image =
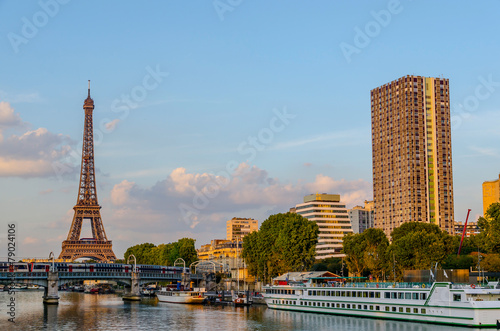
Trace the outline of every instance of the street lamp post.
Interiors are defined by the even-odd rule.
[[[127,264],[130,264],[130,259],[132,256],[134,260],[134,264],[133,271],[134,273],[137,272],[136,261],[136,257],[132,254],[131,253],[128,257],[127,262]]]

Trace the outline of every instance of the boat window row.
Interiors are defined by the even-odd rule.
[[[354,297],[375,298],[380,298],[381,296],[380,292],[368,291],[345,291],[315,290],[308,290],[308,295],[311,296],[326,296],[349,297]]]
[[[426,308],[412,308],[408,307],[388,306],[373,305],[361,304],[337,303],[324,302],[304,301],[297,302],[296,300],[286,300],[278,299],[276,300],[272,300],[272,304],[292,305],[296,305],[312,307],[333,308],[351,309],[362,310],[381,311],[382,309],[388,312],[392,312],[420,314],[426,314]]]
[[[348,297],[379,298],[381,297],[381,293],[377,291],[346,291],[312,290],[308,290],[308,296],[325,296]],[[394,299],[417,300],[427,300],[427,293],[413,292],[384,292],[384,298],[389,299]]]
[[[266,289],[266,293],[269,294],[276,294],[291,295],[295,295],[295,290],[285,289]]]
[[[427,298],[427,293],[413,292],[384,292],[384,298],[389,299],[396,299],[415,300],[426,300]]]
[[[297,303],[297,301],[293,300],[272,300],[272,303],[275,304],[292,305],[296,305]]]

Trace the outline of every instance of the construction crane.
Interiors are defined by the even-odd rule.
[[[467,225],[468,220],[471,209],[468,209],[468,211],[464,226],[462,235],[459,247],[457,256],[459,256],[461,251],[462,246],[464,238],[466,233]]]

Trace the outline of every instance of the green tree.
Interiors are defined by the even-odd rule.
[[[151,257],[150,252],[152,248],[156,247],[154,244],[150,243],[144,243],[142,244],[135,245],[133,246],[128,248],[125,253],[124,256],[125,261],[127,261],[129,256],[132,254],[136,257],[137,264],[150,264],[150,259]]]
[[[195,247],[195,240],[190,238],[182,238],[177,242],[178,246],[178,252],[179,256],[178,257],[183,259],[185,261],[186,265],[187,266],[188,266],[192,263],[198,260],[197,255],[197,253]],[[172,265],[175,261],[175,259],[172,263]]]
[[[465,236],[463,240],[462,247],[459,255],[468,255],[473,252],[477,252],[478,247],[484,247],[484,236],[480,235],[472,235],[469,237]],[[458,254],[458,250],[460,246],[461,236],[462,238],[462,233],[458,234],[452,237],[452,249],[451,249],[454,254]]]
[[[482,229],[482,233],[479,235],[484,241],[484,245],[488,253],[500,253],[500,203],[493,203],[488,208],[484,217],[480,217],[478,221],[478,226]]]
[[[264,248],[259,245],[259,236],[258,232],[253,232],[243,237],[243,247],[242,256],[244,257],[248,270],[249,274],[254,275],[259,275],[265,278],[265,273],[259,273],[259,269],[260,270],[266,271],[265,262],[261,257],[263,255],[262,251]]]
[[[468,269],[475,266],[474,260],[472,256],[468,255],[463,255],[457,256],[456,254],[452,254],[446,257],[446,258],[441,265],[443,269]]]
[[[190,238],[183,238],[178,241],[173,243],[163,244],[156,246],[151,243],[145,243],[132,246],[127,249],[124,255],[126,262],[131,253],[135,256],[138,264],[163,265],[173,265],[177,258],[182,258],[186,261],[186,266],[189,266],[192,262],[197,261],[197,253],[195,247],[195,240]]]
[[[364,255],[365,266],[375,278],[377,282],[382,276],[384,271],[387,267],[387,259],[386,252],[389,245],[389,242],[383,230],[374,228],[369,228],[362,233],[364,239],[366,244]]]
[[[270,215],[262,224],[258,231],[244,237],[242,256],[245,260],[251,274],[266,280],[289,271],[295,271],[308,270],[313,264],[315,260],[315,249],[317,241],[319,229],[316,223],[308,220],[300,215],[292,213]]]
[[[481,262],[481,268],[489,272],[500,272],[500,255],[498,254],[487,254]]]
[[[361,276],[366,267],[364,259],[365,259],[365,255],[366,243],[365,239],[362,234],[348,234],[343,237],[343,251],[346,255],[345,261],[348,268],[355,276]]]
[[[311,267],[311,271],[326,271],[328,270],[328,266],[327,264],[323,262],[318,262],[320,263],[316,263]]]
[[[342,275],[343,263],[343,259],[341,258],[335,258],[331,257],[333,258],[328,258],[323,260],[324,263],[327,264],[327,271],[329,271],[338,275]]]
[[[346,263],[349,270],[351,272],[356,276],[362,276],[364,271],[367,270],[378,280],[382,275],[387,266],[386,252],[389,245],[389,242],[384,232],[380,229],[370,228],[359,234],[348,234],[343,239],[343,250],[346,255]]]
[[[453,245],[453,239],[448,233],[443,231],[436,225],[427,223],[415,222],[408,222],[393,230],[391,234],[393,241],[389,248],[386,258],[390,262],[395,258],[397,266],[397,270],[401,275],[401,270],[408,270],[429,269],[436,263],[442,263],[448,255],[452,253]],[[392,271],[392,264],[388,263],[388,272]]]

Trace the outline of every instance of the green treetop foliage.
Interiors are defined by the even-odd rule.
[[[337,258],[331,257],[332,258],[327,258],[322,260],[316,261],[316,263],[311,267],[311,271],[329,271],[333,273],[338,275],[342,275],[343,271],[347,272],[347,269],[343,270],[342,260],[341,258]]]
[[[369,270],[377,280],[379,279],[387,265],[386,253],[389,243],[384,233],[381,229],[370,228],[359,234],[348,234],[343,239],[343,250],[346,255],[346,263],[350,271],[356,276],[362,276],[364,270]]]
[[[484,241],[484,245],[488,253],[500,253],[500,203],[493,203],[488,208],[484,217],[480,217],[478,221],[478,226],[482,229],[482,233],[480,235]]]
[[[382,229],[371,228],[366,230],[362,233],[365,239],[366,247],[364,257],[366,268],[370,270],[372,275],[376,278],[377,282],[382,275],[384,270],[387,266],[386,252],[389,245],[389,242]]]
[[[457,254],[453,253],[453,254],[448,255],[444,261],[443,262],[441,266],[444,269],[468,269],[471,267],[476,267],[474,266],[478,263],[475,263],[473,258],[471,255],[461,254],[459,257]]]
[[[181,238],[177,242],[165,244],[161,244],[157,246],[151,243],[145,243],[136,245],[128,248],[124,254],[125,262],[132,253],[137,258],[137,264],[164,265],[172,266],[177,258],[182,258],[186,263],[186,268],[193,262],[197,261],[197,253],[195,247],[195,240],[190,238]]]
[[[453,239],[447,232],[441,230],[437,225],[433,224],[418,222],[408,222],[393,230],[392,235],[393,241],[388,252],[388,260],[395,258],[398,267],[403,270],[413,270],[430,269],[436,262],[440,264],[444,261],[449,254],[453,253]]]
[[[468,255],[479,250],[482,252],[485,252],[484,243],[484,237],[480,234],[478,235],[471,235],[470,237],[464,236],[460,256]],[[460,244],[462,233],[456,233],[453,237],[452,246],[453,246],[452,250],[454,254],[458,254],[458,251]]]
[[[152,248],[156,247],[154,244],[150,243],[142,243],[144,244],[139,244],[128,248],[125,253],[124,256],[125,261],[127,261],[129,256],[132,254],[135,256],[137,264],[150,264],[149,261],[149,255]]]
[[[272,215],[262,223],[258,232],[254,232],[244,237],[242,257],[245,259],[250,274],[267,280],[287,272],[294,271],[308,270],[313,264],[315,260],[315,249],[318,238],[319,229],[316,223],[310,221],[298,214],[292,213],[280,214]]]
[[[395,273],[397,279],[402,279],[403,270],[423,270],[433,268],[437,262],[444,269],[468,269],[477,265],[478,250],[486,259],[481,262],[485,270],[492,271],[499,270],[500,250],[500,203],[496,203],[489,208],[485,218],[480,218],[479,224],[483,231],[479,234],[464,238],[460,256],[457,255],[462,233],[451,236],[436,225],[422,222],[406,222],[391,232],[392,242],[390,246],[382,230],[374,229],[369,229],[360,234],[351,234],[343,237],[343,251],[346,255],[344,260],[351,274],[358,276],[366,275],[370,273],[377,279],[384,274],[392,279]],[[314,266],[316,270],[324,270],[325,264],[318,264]]]
[[[353,234],[349,233],[343,237],[343,251],[346,255],[346,264],[350,272],[359,277],[363,272],[366,267],[364,261],[364,252],[366,245],[362,234]]]
[[[483,259],[481,262],[481,269],[482,269],[489,272],[500,272],[500,254],[487,254]]]

